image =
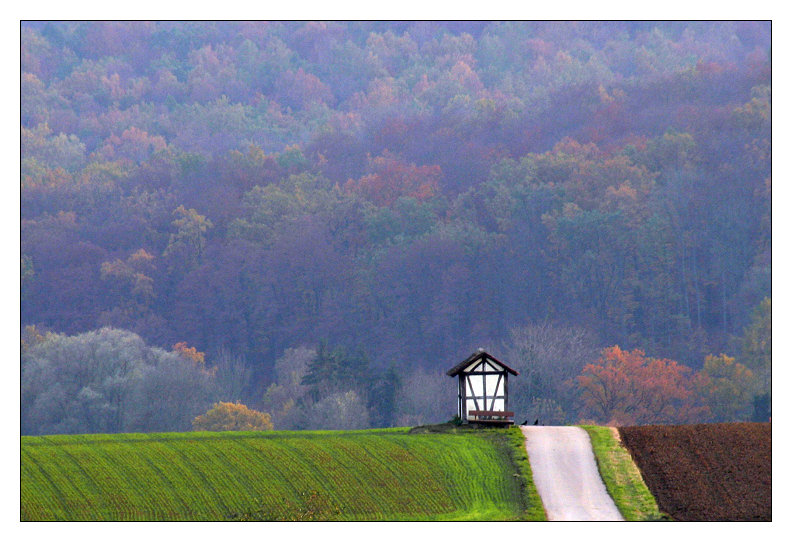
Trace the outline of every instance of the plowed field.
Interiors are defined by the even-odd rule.
[[[619,429],[623,443],[628,448],[661,510],[677,520],[686,521],[771,521],[771,423],[726,423],[671,426],[647,426],[625,427]]]

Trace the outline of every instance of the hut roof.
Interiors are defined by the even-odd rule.
[[[500,365],[507,371],[514,375],[519,375],[518,372],[489,354],[481,348],[480,348],[472,354],[466,359],[447,371],[447,376],[455,376],[464,370],[468,366],[484,358],[494,362]]]

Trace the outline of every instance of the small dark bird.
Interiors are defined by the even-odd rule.
[[[534,425],[538,425],[538,421],[540,420],[536,419],[533,424]]]
[[[528,425],[528,423],[529,423],[527,419],[520,425]]]

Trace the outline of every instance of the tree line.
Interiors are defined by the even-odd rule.
[[[148,345],[132,332],[109,328],[69,336],[49,332],[41,335],[32,325],[25,330],[22,351],[22,434],[93,433],[206,430],[362,429],[372,427],[412,426],[449,421],[455,414],[455,383],[441,371],[428,371],[415,364],[399,363],[380,371],[373,368],[365,352],[327,346],[289,348],[276,360],[274,381],[253,395],[250,390],[250,372],[244,363],[226,353],[209,366],[203,352],[180,342],[169,351]],[[771,351],[757,339],[769,325],[769,299],[744,331],[740,362],[725,354],[707,356],[698,372],[673,360],[653,358],[637,348],[631,351],[615,346],[599,349],[590,331],[549,324],[523,326],[512,330],[508,339],[495,347],[520,374],[511,380],[509,409],[519,418],[537,419],[546,425],[588,422],[624,425],[715,422],[738,420],[766,421],[770,416],[769,376]]]

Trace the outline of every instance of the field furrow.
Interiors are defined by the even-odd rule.
[[[409,434],[406,429],[341,431],[191,433],[22,437],[22,520],[216,520],[235,519],[280,520],[336,519],[341,520],[520,519],[525,513],[513,459],[508,457],[505,432],[490,431],[432,434]]]

